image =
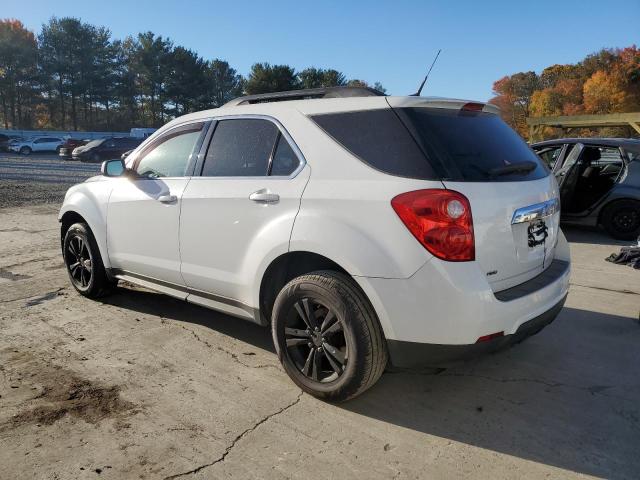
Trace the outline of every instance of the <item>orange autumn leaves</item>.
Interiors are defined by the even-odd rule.
[[[521,72],[510,76],[506,76],[494,83],[493,89],[496,96],[489,101],[501,108],[503,118],[526,138],[528,133],[525,118],[529,116],[533,117],[563,115],[621,113],[636,111],[640,111],[640,51],[635,45],[622,49],[604,49],[588,56],[578,64],[556,65],[545,68],[539,75],[534,72]]]

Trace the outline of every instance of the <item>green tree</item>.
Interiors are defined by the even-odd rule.
[[[16,20],[0,20],[0,100],[5,128],[9,128],[9,121],[14,128],[29,125],[31,118],[32,103],[36,95],[37,69],[37,48],[34,34],[25,28],[22,23]]]
[[[343,73],[333,69],[321,69],[310,67],[298,73],[299,84],[300,88],[306,88],[333,87],[346,85],[346,79]]]
[[[194,110],[202,104],[200,98],[206,87],[207,80],[206,75],[207,65],[205,61],[194,52],[181,47],[177,47],[167,54],[166,90],[166,98],[174,107],[172,113],[175,116],[179,116]]]
[[[242,76],[238,74],[236,70],[231,67],[228,62],[222,60],[216,59],[209,63],[206,70],[208,97],[208,104],[213,107],[219,107],[242,94],[244,83]]]
[[[257,63],[252,66],[251,71],[245,85],[245,92],[248,94],[257,94],[293,90],[299,88],[299,84],[294,69],[286,65],[271,65],[268,63]]]
[[[146,101],[150,116],[150,125],[159,126],[164,122],[164,100],[167,77],[170,70],[170,53],[173,48],[173,43],[169,40],[150,32],[138,34],[136,45],[133,55],[132,67],[135,73],[137,89],[139,87],[142,115],[146,114],[144,102]]]

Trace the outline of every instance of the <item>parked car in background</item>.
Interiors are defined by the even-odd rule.
[[[63,138],[51,136],[38,136],[18,140],[10,142],[9,146],[9,150],[24,155],[28,155],[34,152],[58,152],[64,142]]]
[[[276,351],[288,376],[304,391],[327,400],[342,401],[360,394],[376,382],[389,362],[396,367],[431,366],[501,348],[522,341],[552,322],[562,307],[568,291],[570,271],[569,246],[559,227],[558,185],[547,167],[502,119],[493,105],[452,99],[384,96],[372,89],[339,87],[241,97],[218,109],[189,114],[167,124],[123,160],[104,161],[101,175],[69,189],[60,212],[62,249],[71,284],[80,294],[93,298],[106,294],[121,279],[270,327]]]
[[[136,147],[145,139],[130,137],[115,137],[111,138],[105,138],[91,141],[85,145],[77,148],[73,150],[72,155],[73,159],[85,162],[99,162],[104,160],[120,158],[123,153]]]
[[[9,145],[12,141],[16,141],[21,140],[22,137],[18,135],[2,134],[0,134],[0,151],[4,152],[8,152],[9,150]]]
[[[74,149],[80,146],[86,145],[90,140],[86,139],[84,140],[80,139],[68,138],[62,145],[59,151],[59,155],[61,158],[69,160],[72,159],[72,153]]]
[[[640,140],[615,138],[565,138],[536,143],[531,146],[553,171],[560,187],[562,221],[568,224],[574,224],[592,226],[602,225],[613,238],[625,240],[635,240],[640,234]]]

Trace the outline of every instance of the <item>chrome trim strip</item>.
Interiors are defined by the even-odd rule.
[[[521,223],[530,222],[539,219],[551,216],[560,211],[560,202],[556,197],[547,201],[525,207],[519,208],[514,212],[511,223],[512,225]]]

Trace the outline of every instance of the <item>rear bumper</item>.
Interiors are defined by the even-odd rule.
[[[388,340],[387,344],[392,365],[401,368],[411,368],[431,366],[439,366],[452,362],[473,358],[483,354],[497,351],[519,342],[537,333],[554,320],[562,308],[567,297],[565,297],[550,309],[542,314],[520,325],[514,333],[488,341],[474,344],[457,345],[430,344],[404,341]]]
[[[417,356],[441,361],[471,354],[498,346],[503,342],[517,341],[521,334],[532,328],[523,325],[534,325],[556,315],[568,293],[570,273],[570,256],[568,243],[560,230],[552,265],[524,284],[499,292],[494,292],[486,278],[486,274],[477,262],[446,262],[433,258],[408,279],[354,277],[374,307],[388,342],[392,364],[407,364],[402,355],[403,351],[420,351]],[[500,334],[505,336],[487,344],[475,346],[479,338],[493,334]],[[419,345],[424,345],[424,352]],[[427,364],[432,360],[420,363]]]

